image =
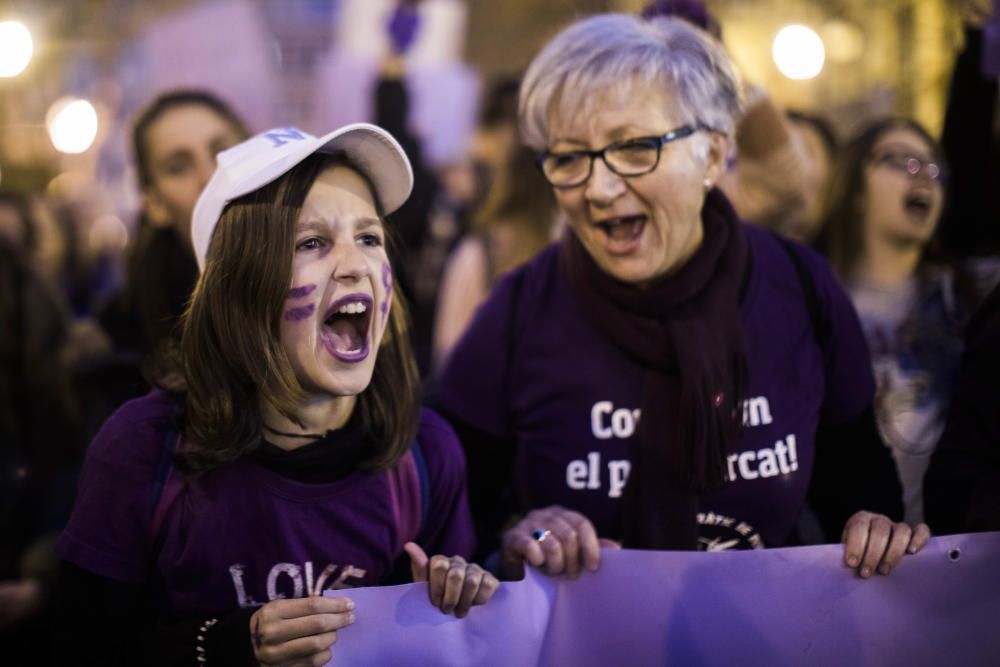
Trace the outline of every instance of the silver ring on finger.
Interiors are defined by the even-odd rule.
[[[533,538],[540,543],[544,541],[552,535],[552,531],[548,529],[537,529],[531,533]]]

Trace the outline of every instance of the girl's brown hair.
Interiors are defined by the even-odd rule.
[[[280,341],[280,318],[291,281],[296,227],[304,200],[315,179],[325,169],[338,163],[354,168],[348,160],[314,154],[273,183],[231,202],[221,215],[207,253],[205,269],[198,282],[183,323],[182,352],[187,388],[183,447],[177,464],[189,475],[198,475],[233,461],[260,444],[262,423],[261,405],[266,402],[286,418],[300,423],[297,408],[307,396],[296,377]],[[408,448],[417,431],[419,376],[409,342],[405,301],[397,288],[370,385],[357,397],[363,431],[375,449],[361,467],[374,472],[394,465]]]

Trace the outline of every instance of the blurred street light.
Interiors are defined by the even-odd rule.
[[[789,79],[798,80],[812,79],[818,75],[823,67],[825,59],[825,48],[822,40],[816,32],[803,25],[794,24],[784,26],[777,34],[773,42],[772,55],[775,63],[781,73]]]
[[[87,100],[70,97],[65,97],[53,103],[46,116],[46,122],[51,140],[56,149],[64,153],[74,154],[86,151],[92,144],[97,135],[98,119],[96,111],[92,104]]]
[[[18,21],[1,21],[0,26],[0,77],[8,78],[16,76],[22,72],[30,62],[33,51],[33,42],[29,31],[24,24]]]

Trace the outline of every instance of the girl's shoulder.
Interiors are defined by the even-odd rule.
[[[179,416],[181,411],[181,399],[162,390],[156,389],[141,397],[128,401],[110,416],[95,437],[87,452],[87,459],[113,460],[130,467],[154,467],[158,464],[167,436],[177,433]]]
[[[164,454],[179,404],[178,399],[158,390],[126,403],[107,420],[88,449],[79,480],[77,495],[72,515],[61,536],[58,548],[61,557],[99,575],[120,581],[141,582],[148,576],[152,544],[150,527],[156,500],[156,488],[162,467],[170,461]]]
[[[464,454],[457,436],[454,430],[446,420],[434,411],[428,408],[422,408],[417,437],[417,442],[423,455],[427,459],[428,467],[455,467],[460,470],[464,470]]]

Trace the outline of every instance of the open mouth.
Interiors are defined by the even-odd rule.
[[[595,226],[603,231],[607,238],[614,243],[628,243],[636,240],[640,237],[648,219],[646,215],[639,215],[625,216],[605,219],[599,222],[595,223]]]
[[[932,204],[930,194],[918,191],[912,191],[907,193],[904,198],[903,205],[905,211],[909,216],[922,219],[926,218],[930,214]]]
[[[359,362],[366,358],[369,352],[369,334],[374,302],[370,296],[358,293],[346,296],[336,301],[328,308],[322,327],[322,341],[327,350],[337,359],[347,362]]]

